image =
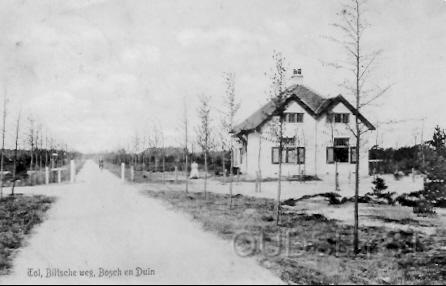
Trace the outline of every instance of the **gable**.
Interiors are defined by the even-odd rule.
[[[338,111],[334,111],[336,107],[336,110],[345,110],[345,111],[350,113],[358,117],[361,122],[370,130],[375,130],[375,127],[355,108],[354,108],[352,104],[345,99],[342,95],[339,95],[326,101],[326,103],[321,106],[318,111],[319,116],[324,115],[325,115],[330,112],[336,112]]]
[[[277,106],[296,109],[301,108],[308,114],[317,119],[323,115],[328,113],[340,103],[354,115],[358,117],[364,125],[371,130],[375,130],[374,126],[358,111],[341,95],[333,98],[324,98],[313,91],[301,85],[295,85],[282,92],[283,99],[281,103]],[[273,101],[267,103],[241,123],[237,125],[233,128],[232,133],[239,135],[250,133],[262,126],[271,119],[272,116],[276,115],[279,109]]]
[[[328,112],[339,113],[351,113],[350,109],[345,106],[346,105],[341,102],[337,102],[330,110],[327,110],[327,114]]]

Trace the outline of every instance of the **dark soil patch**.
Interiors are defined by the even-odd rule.
[[[11,257],[15,250],[22,246],[25,236],[29,234],[34,226],[41,223],[46,212],[54,201],[54,199],[44,196],[26,196],[6,197],[0,200],[0,274],[6,274],[11,266]]]
[[[163,192],[146,191],[149,196],[167,201],[175,208],[186,212],[202,224],[204,229],[216,233],[224,239],[233,240],[242,232],[257,242],[254,254],[263,266],[273,271],[286,282],[301,284],[344,284],[361,283],[365,284],[406,283],[413,284],[424,283],[445,284],[446,276],[439,263],[444,261],[438,250],[444,243],[445,236],[437,234],[431,236],[410,231],[390,231],[382,227],[360,227],[360,253],[356,256],[352,251],[352,226],[344,225],[318,214],[309,215],[291,210],[282,210],[279,226],[275,222],[275,200],[243,196],[233,199],[233,207],[229,209],[229,196],[209,192],[206,200],[203,193],[189,193],[173,191]],[[408,265],[414,255],[419,257],[413,270]],[[242,248],[250,246],[249,239],[239,241]],[[297,200],[288,200],[282,204],[293,205]],[[339,196],[328,193],[322,196],[330,198]],[[418,272],[427,271],[428,275]]]

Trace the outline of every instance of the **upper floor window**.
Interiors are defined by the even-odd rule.
[[[331,113],[327,115],[327,121],[331,123],[349,123],[350,115],[349,113]]]
[[[284,121],[290,123],[299,123],[303,122],[304,113],[285,113]]]

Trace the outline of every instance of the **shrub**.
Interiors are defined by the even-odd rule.
[[[416,201],[415,205],[413,207],[413,212],[418,215],[435,215],[436,213],[433,206],[429,201],[425,200],[418,200],[420,201]]]

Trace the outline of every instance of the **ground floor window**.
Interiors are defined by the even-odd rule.
[[[356,147],[349,147],[349,142],[348,138],[335,138],[334,141],[333,147],[327,147],[327,164],[333,164],[334,162],[345,163],[351,162],[349,163],[354,164],[356,163]]]
[[[330,164],[335,163],[333,162],[347,163],[352,160],[351,159],[351,155],[349,159],[349,155],[349,144],[349,138],[334,138],[333,143],[333,147],[327,147],[327,153],[326,155],[327,159],[327,163]]]
[[[305,147],[284,147],[282,153],[282,163],[289,164],[304,164],[305,162]],[[273,147],[272,150],[272,163],[275,164],[279,164],[279,147]]]

